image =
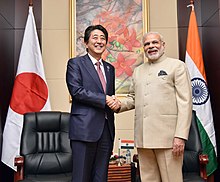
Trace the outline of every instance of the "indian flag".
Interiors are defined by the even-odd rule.
[[[124,139],[120,140],[120,144],[119,144],[121,149],[134,149],[134,140],[122,140]]]
[[[193,108],[196,112],[197,120],[198,125],[202,142],[203,152],[204,154],[208,154],[209,158],[209,162],[207,165],[207,176],[211,175],[217,168],[217,158],[216,156],[217,152],[215,134],[211,104],[210,100],[210,96],[207,85],[207,81],[205,71],[200,40],[199,35],[194,7],[192,7],[189,23],[187,43],[186,52],[185,62],[188,68],[190,75],[192,84],[193,102]]]

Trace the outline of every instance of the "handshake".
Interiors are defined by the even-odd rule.
[[[118,112],[121,107],[121,103],[119,99],[114,95],[111,96],[107,95],[106,96],[106,103],[110,109],[111,108],[114,112]]]

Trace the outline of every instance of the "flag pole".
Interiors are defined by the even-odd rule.
[[[190,0],[190,4],[193,5],[194,5],[194,0]]]
[[[29,0],[29,6],[33,6],[33,0]]]

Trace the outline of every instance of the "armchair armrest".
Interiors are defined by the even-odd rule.
[[[139,163],[138,154],[134,154],[133,157],[133,162],[137,163],[136,177],[139,177],[140,179],[140,168]]]
[[[208,156],[207,154],[201,154],[199,155],[200,167],[200,175],[203,179],[207,180],[207,177],[206,166],[208,162],[209,161]]]
[[[138,154],[134,154],[133,157],[133,162],[139,162],[138,159]]]
[[[15,156],[14,164],[17,168],[17,170],[18,171],[14,172],[14,182],[16,182],[20,180],[23,180],[24,176],[24,157],[22,156],[17,156],[16,158]]]

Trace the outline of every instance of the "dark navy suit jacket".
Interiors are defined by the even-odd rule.
[[[77,57],[69,60],[67,65],[66,80],[68,88],[72,98],[72,102],[70,124],[70,130],[69,135],[71,140],[77,140],[91,142],[96,142],[100,138],[107,118],[109,128],[112,140],[114,140],[115,133],[114,118],[114,113],[106,104],[106,95],[110,95],[115,95],[115,71],[114,67],[110,64],[104,61],[103,62],[106,78],[106,94],[104,92],[97,72],[93,64],[88,55],[84,55],[86,56]]]

